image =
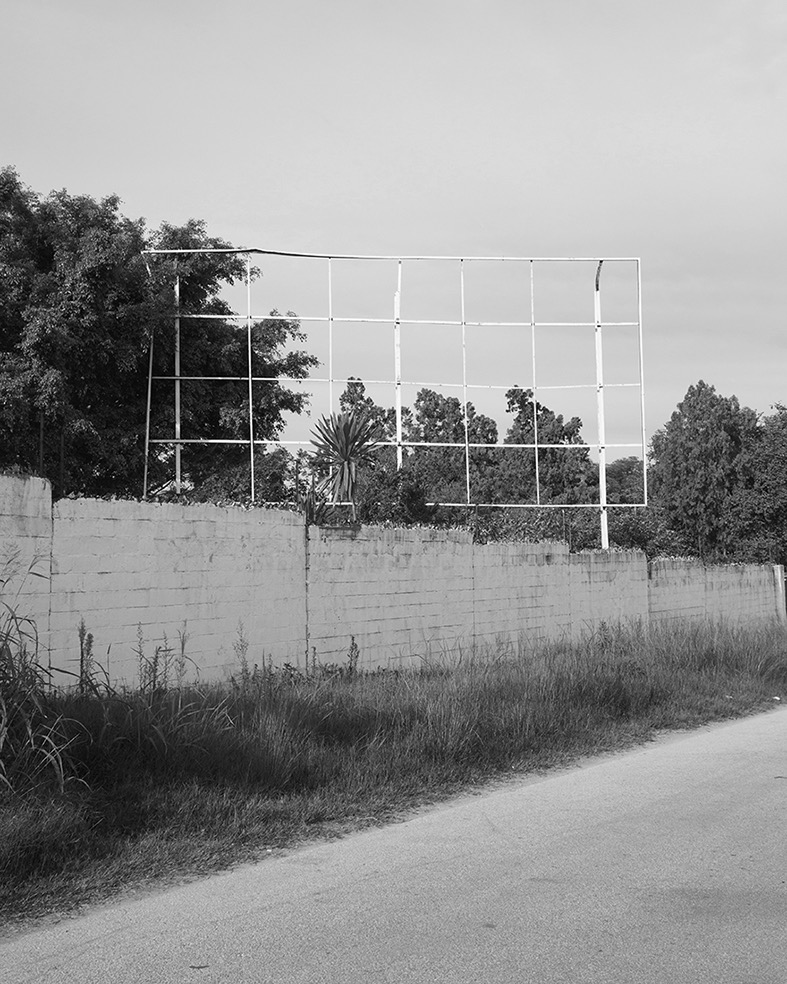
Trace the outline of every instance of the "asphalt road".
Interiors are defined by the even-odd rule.
[[[99,908],[82,917],[21,935],[0,945],[1,984],[140,984],[186,984],[426,982],[649,984],[785,984],[787,980],[787,707],[769,713],[672,737],[618,756],[587,761],[582,766],[435,807],[399,824],[358,834],[137,900]]]

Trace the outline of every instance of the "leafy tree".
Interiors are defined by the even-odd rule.
[[[594,501],[598,496],[598,469],[590,460],[588,449],[580,446],[584,443],[581,433],[582,420],[577,416],[567,419],[539,402],[535,401],[535,423],[534,418],[533,390],[513,388],[506,392],[507,411],[515,417],[506,434],[505,444],[518,444],[561,445],[567,448],[538,448],[538,478],[541,502],[570,504]],[[503,480],[510,494],[515,490],[523,501],[536,501],[536,482],[535,451],[523,448],[506,454],[503,460]]]
[[[417,395],[413,408],[402,408],[403,434],[407,441],[446,443],[452,447],[414,447],[405,452],[404,464],[415,502],[423,494],[430,501],[464,502],[466,493],[465,426],[462,402],[424,387]],[[582,443],[580,418],[569,420],[538,403],[539,443],[566,444],[567,451],[544,449],[539,454],[542,471],[542,499],[555,502],[589,501],[597,496],[597,468],[590,462],[587,449],[568,450],[569,446]],[[535,501],[535,478],[534,455],[530,449],[471,448],[469,463],[472,500],[478,502]],[[390,446],[375,453],[374,480],[368,475],[360,482],[359,501],[362,516],[373,514],[379,522],[378,506],[364,503],[368,488],[376,503],[399,501],[403,480],[396,477],[395,451]],[[395,411],[377,406],[366,394],[363,381],[352,379],[339,401],[343,409],[356,408],[378,423],[389,441],[395,434]],[[506,394],[514,420],[505,439],[509,443],[530,443],[533,439],[531,390],[513,389]],[[467,434],[470,444],[497,444],[497,424],[491,417],[478,413],[472,403],[467,404]],[[442,524],[465,523],[466,512],[442,507],[431,512],[430,521]],[[524,516],[515,521],[499,519],[485,521],[484,526],[523,527]],[[416,516],[404,505],[399,510],[410,516],[410,521],[424,521],[423,511]]]
[[[100,201],[59,191],[42,198],[23,185],[13,167],[0,170],[0,466],[18,466],[50,477],[57,494],[139,494],[142,485],[149,340],[154,335],[154,375],[174,374],[174,271],[181,275],[181,310],[194,314],[229,315],[229,307],[221,297],[223,287],[245,277],[245,263],[239,256],[217,254],[152,260],[149,273],[141,253],[144,248],[228,248],[227,242],[208,235],[203,222],[192,220],[180,227],[165,224],[151,234],[142,220],[123,217],[116,195]],[[184,438],[248,438],[248,385],[244,382],[182,381],[181,386],[182,432]],[[182,376],[238,376],[247,374],[246,334],[231,321],[182,319]],[[252,327],[253,375],[305,378],[316,360],[304,353],[285,349],[302,338],[295,315],[283,321],[265,320]],[[183,445],[182,466],[186,487],[222,489],[221,475],[229,476],[226,490],[235,486],[244,470],[248,481],[248,450],[241,447]],[[255,383],[253,405],[255,437],[272,439],[281,432],[284,411],[301,412],[308,397],[276,383]],[[156,383],[151,420],[152,436],[174,436],[173,383]],[[172,475],[172,447],[155,444],[150,463],[151,487],[165,488]]]
[[[600,547],[600,528],[598,514],[595,510],[549,509],[536,507],[529,509],[511,509],[477,510],[468,520],[476,542],[505,541],[542,542],[552,540],[566,543],[571,550],[593,549]]]
[[[384,457],[378,456],[374,468],[365,470],[359,478],[357,495],[359,520],[366,523],[377,524],[389,522],[397,525],[422,524],[434,523],[438,510],[428,505],[429,492],[422,478],[406,460],[401,469],[397,469],[395,455],[388,454]]]
[[[32,470],[43,468],[62,488],[91,480],[93,470],[110,480],[138,450],[134,439],[128,440],[128,406],[117,409],[127,395],[125,371],[145,349],[145,328],[156,312],[139,252],[145,245],[143,224],[121,217],[115,196],[98,202],[86,197],[72,197],[61,191],[42,200],[22,185],[12,168],[0,171],[0,390],[4,395],[0,409],[0,453],[3,465],[14,464]]]
[[[652,493],[655,504],[664,510],[670,528],[702,558],[733,558],[740,550],[744,513],[752,514],[751,506],[744,507],[744,502],[750,502],[754,487],[754,464],[761,435],[756,412],[740,405],[735,395],[728,398],[717,394],[714,387],[700,380],[696,386],[691,386],[666,425],[653,436],[651,448]]]
[[[446,502],[465,502],[467,481],[465,457],[465,427],[462,403],[457,397],[447,397],[425,387],[417,394],[413,410],[413,423],[409,430],[409,440],[452,444],[456,447],[418,447],[413,450],[410,461],[413,471],[430,491],[431,501]],[[469,463],[471,495],[474,501],[483,501],[494,481],[496,466],[493,449],[470,449]],[[467,416],[467,438],[469,443],[494,444],[497,440],[497,425],[493,419],[477,412],[473,404],[469,401],[466,406]],[[446,514],[444,519],[448,520],[453,514]]]
[[[609,511],[609,539],[611,545],[620,548],[641,550],[650,557],[665,556],[682,556],[691,555],[692,551],[680,535],[670,528],[664,510],[652,504],[647,507],[622,510],[613,509]]]
[[[368,476],[362,481],[363,495],[372,494],[381,500],[392,501],[398,496],[405,497],[400,501],[419,502],[423,495],[438,501],[464,501],[466,494],[466,480],[464,450],[465,436],[462,404],[458,399],[444,396],[425,387],[417,395],[413,409],[402,407],[402,432],[404,441],[423,442],[443,442],[457,447],[420,447],[405,449],[404,465],[409,477],[405,480],[397,474],[395,449],[389,446],[378,450],[375,455],[375,481],[371,482]],[[358,410],[378,426],[384,439],[391,441],[396,437],[396,417],[394,408],[383,409],[367,396],[363,382],[358,379],[351,379],[340,399],[342,410]],[[472,403],[468,403],[468,436],[472,443],[494,443],[497,439],[497,427],[492,419],[476,412]],[[471,454],[471,486],[477,495],[482,482],[487,479],[480,449],[472,449]],[[424,521],[426,514],[420,506],[411,514],[410,508],[401,504],[397,508],[409,516],[409,521]],[[379,522],[378,507],[364,506],[366,515],[371,508]]]
[[[734,512],[738,520],[740,541],[736,551],[740,560],[787,564],[787,408],[777,404],[772,415],[761,419],[758,440],[744,450],[745,463],[742,469],[752,480],[736,487]]]
[[[283,447],[276,447],[264,453],[260,453],[259,448],[255,448],[254,468],[255,478],[255,498],[257,502],[272,503],[290,503],[299,499],[297,460]],[[236,465],[228,464],[220,469],[216,468],[195,488],[187,493],[189,499],[194,501],[239,503],[251,501],[248,451],[246,447],[243,461]]]
[[[366,395],[365,385],[361,379],[350,376],[346,387],[339,399],[340,411],[350,413],[357,413],[374,425],[383,440],[395,440],[396,434],[396,420],[394,408],[385,409],[376,404],[372,398]],[[408,407],[402,407],[402,427],[405,434],[409,434],[413,423],[412,414]]]
[[[630,456],[619,459],[608,464],[606,470],[607,492],[607,502],[612,503],[641,503],[644,497],[643,474],[643,460],[635,456]]]

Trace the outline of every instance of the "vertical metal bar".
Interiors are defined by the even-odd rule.
[[[540,506],[540,471],[538,445],[538,429],[536,383],[536,336],[534,294],[534,264],[531,259],[530,264],[530,305],[531,327],[531,346],[532,378],[533,384],[532,393],[533,425],[534,441],[536,496],[536,504]]]
[[[396,434],[397,470],[401,470],[403,461],[402,442],[402,403],[401,380],[401,329],[400,318],[401,308],[402,260],[398,259],[397,288],[394,297],[394,348],[395,370],[395,400]]]
[[[599,260],[595,278],[594,303],[596,377],[599,467],[599,491],[601,534],[601,545],[604,550],[609,548],[606,483],[606,464],[603,362],[601,318],[600,279],[603,260]]]
[[[148,485],[148,470],[150,435],[150,425],[152,394],[153,362],[154,336],[154,330],[151,326],[149,357],[149,366],[147,392],[146,415],[145,446],[145,453],[143,475],[143,499],[147,499]]]
[[[178,495],[181,491],[181,446],[180,442],[181,436],[181,361],[180,357],[181,335],[180,300],[180,276],[177,272],[175,282],[175,351],[174,355],[175,367],[175,390],[174,399],[175,421],[175,490]]]
[[[333,395],[333,319],[332,292],[332,261],[330,257],[328,259],[328,341],[329,345],[328,354],[329,401],[329,414],[333,414],[334,410]]]
[[[254,447],[253,400],[253,376],[252,353],[252,317],[251,294],[251,262],[250,255],[247,255],[246,260],[247,315],[247,346],[248,368],[248,398],[249,432],[250,485],[251,501],[255,502],[255,470]]]
[[[460,258],[460,300],[462,343],[463,404],[464,444],[466,492],[466,503],[470,506],[470,476],[469,453],[469,425],[467,407],[467,380],[466,357],[466,334],[465,311],[464,260]]]
[[[647,455],[645,409],[644,372],[643,336],[642,315],[641,267],[639,257],[636,261],[637,285],[638,329],[638,342],[640,397],[641,429],[643,458],[643,501],[647,506],[648,500],[647,477]]]

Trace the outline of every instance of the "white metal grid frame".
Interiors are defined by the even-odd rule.
[[[246,256],[246,313],[198,314],[181,311],[179,274],[174,274],[174,374],[162,376],[153,374],[153,336],[150,343],[146,417],[144,486],[143,495],[147,498],[147,471],[151,445],[174,446],[176,492],[181,492],[181,447],[186,444],[246,445],[249,449],[251,500],[255,500],[254,471],[254,446],[311,446],[308,440],[272,440],[255,438],[253,416],[253,383],[327,383],[329,412],[335,412],[335,385],[353,382],[353,377],[339,378],[334,375],[334,322],[384,325],[394,331],[394,379],[363,379],[364,383],[392,386],[395,394],[395,439],[380,443],[396,448],[397,464],[401,468],[405,449],[421,447],[457,448],[463,450],[465,469],[465,501],[438,503],[444,506],[471,508],[526,508],[597,509],[600,513],[602,547],[608,547],[607,521],[609,508],[635,508],[647,505],[646,447],[642,329],[641,265],[638,257],[391,256],[305,253],[254,248],[235,249],[153,249],[144,251],[144,257],[192,254],[233,254]],[[324,260],[327,266],[327,314],[296,316],[299,322],[326,324],[328,339],[327,377],[252,376],[252,326],[260,320],[291,321],[289,315],[253,314],[251,255]],[[597,443],[549,444],[538,441],[538,392],[536,330],[564,328],[593,328],[595,344],[595,382],[545,386],[540,390],[596,390]],[[180,382],[191,380],[247,382],[249,439],[191,439],[181,437]],[[471,321],[466,318],[465,271],[468,264],[489,261],[529,266],[529,317],[520,321]],[[181,374],[181,330],[183,320],[210,320],[235,321],[246,328],[248,371],[246,376],[185,376]],[[525,387],[467,382],[467,328],[529,328],[532,386]],[[397,264],[397,282],[391,317],[335,317],[333,307],[333,265],[345,261],[385,261]],[[470,449],[533,450],[536,499],[532,502],[485,503],[471,501]],[[533,443],[478,443],[469,441],[468,394],[477,389],[506,391],[532,389]],[[401,368],[401,325],[452,326],[461,330],[462,354],[462,378],[461,383],[403,379]],[[592,321],[537,321],[535,315],[535,264],[594,264]],[[453,388],[461,390],[464,438],[462,443],[405,440],[402,429],[402,386]],[[447,262],[457,264],[460,319],[402,319],[401,307],[403,263]],[[583,448],[597,451],[599,462],[599,502],[561,504],[541,501],[538,452],[552,448],[566,452]],[[636,280],[636,321],[602,322],[602,271],[604,262],[634,264]],[[642,454],[642,502],[633,503],[608,503],[607,498],[607,452],[611,449],[636,449]],[[639,393],[640,439],[635,443],[606,443],[605,389],[636,388]],[[611,327],[636,330],[638,379],[622,382],[604,383],[603,330]],[[169,438],[154,438],[149,434],[153,380],[174,382],[174,435]]]

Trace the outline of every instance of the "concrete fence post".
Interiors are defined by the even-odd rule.
[[[783,565],[774,565],[773,570],[775,586],[777,618],[782,623],[787,622],[787,606],[785,600],[785,569]]]

